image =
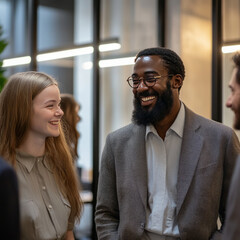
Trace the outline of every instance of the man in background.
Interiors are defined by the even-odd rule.
[[[240,157],[238,157],[234,173],[232,180],[228,199],[227,210],[227,214],[226,223],[224,229],[224,235],[223,240],[240,240]],[[240,51],[233,56],[233,61],[235,66],[232,72],[232,76],[229,83],[229,86],[231,93],[227,100],[226,105],[229,108],[234,112],[234,121],[233,125],[236,130],[240,130]]]

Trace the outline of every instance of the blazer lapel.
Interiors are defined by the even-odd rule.
[[[131,163],[133,176],[136,182],[137,188],[142,201],[145,209],[146,209],[147,205],[147,168],[146,157],[145,140],[145,136],[146,128],[143,126],[134,125],[133,134],[131,143],[133,144],[131,148],[132,149],[131,154]]]
[[[185,122],[183,136],[182,146],[180,158],[179,163],[178,177],[177,192],[177,214],[178,214],[183,203],[189,188],[194,175],[195,171],[199,158],[201,150],[203,144],[203,140],[201,136],[197,133],[197,129],[200,128],[200,124],[198,123],[194,113],[185,107]]]

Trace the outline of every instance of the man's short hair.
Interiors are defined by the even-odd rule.
[[[168,70],[168,74],[174,74],[172,75],[180,74],[184,80],[185,76],[185,68],[183,63],[180,57],[173,51],[169,49],[161,47],[156,47],[154,48],[148,48],[141,51],[136,55],[135,62],[139,57],[143,56],[158,55],[163,61],[164,65]]]
[[[239,85],[240,83],[240,52],[237,52],[233,57],[233,61],[235,65],[236,69],[237,67],[236,80]]]

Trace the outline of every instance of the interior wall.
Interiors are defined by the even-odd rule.
[[[222,1],[223,7],[223,40],[226,41],[239,41],[240,39],[240,1],[238,0],[224,0]]]
[[[211,118],[211,76],[212,42],[212,34],[211,11],[211,1],[205,0],[184,0],[182,3],[182,20],[181,37],[182,55],[185,62],[187,72],[185,85],[183,89],[182,96],[183,101],[187,103],[188,106],[198,113],[208,118]]]
[[[181,29],[180,33],[181,55],[186,67],[186,76],[181,95],[181,99],[185,102],[188,107],[192,109],[197,113],[207,118],[211,118],[211,69],[212,47],[212,39],[211,6],[211,1],[205,0],[183,0],[181,3]]]

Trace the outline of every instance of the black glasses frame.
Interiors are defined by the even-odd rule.
[[[138,88],[141,82],[141,80],[143,80],[143,84],[144,83],[146,87],[153,87],[156,83],[157,80],[164,77],[171,77],[175,75],[172,74],[170,75],[161,75],[150,77],[131,77],[133,76],[128,77],[127,81],[130,87],[134,89]]]

